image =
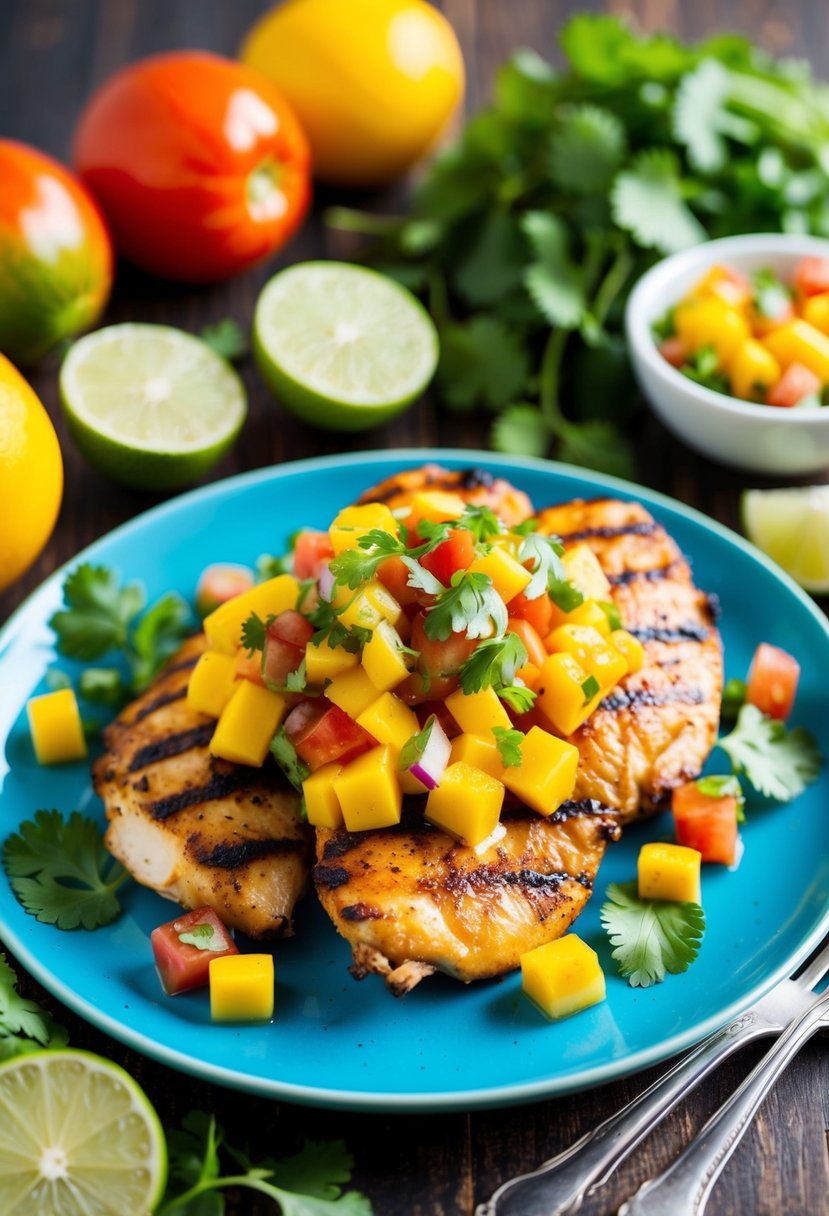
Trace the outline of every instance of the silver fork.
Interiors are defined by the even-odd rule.
[[[476,1216],[571,1216],[578,1211],[586,1196],[605,1183],[619,1165],[674,1107],[720,1063],[742,1046],[761,1037],[778,1035],[814,1002],[813,986],[829,971],[829,947],[828,943],[796,979],[785,979],[748,1010],[703,1041],[633,1101],[534,1171],[503,1182],[488,1200],[476,1207]]]

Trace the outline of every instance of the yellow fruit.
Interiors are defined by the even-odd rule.
[[[683,846],[660,842],[650,842],[641,846],[638,861],[638,892],[640,899],[675,901],[701,903],[701,854],[696,850]]]
[[[0,522],[0,593],[33,563],[51,534],[61,503],[63,488],[63,465],[57,437],[48,414],[28,383],[5,357],[0,354]]]
[[[606,998],[605,981],[596,952],[574,934],[568,934],[524,953],[520,957],[523,991],[549,1019],[564,1017],[600,1002]]]
[[[88,753],[78,705],[74,691],[70,687],[32,698],[26,703],[32,741],[38,763],[45,765],[83,759]]]
[[[385,183],[402,174],[433,145],[464,93],[463,58],[453,30],[442,14],[424,0],[292,0],[264,15],[247,36],[240,53],[242,60],[271,79],[294,107],[311,143],[314,174],[320,180],[347,186],[370,186]]]
[[[211,959],[209,965],[209,980],[211,1015],[213,1021],[267,1021],[272,1018],[274,1009],[274,964],[272,954],[235,954]]]

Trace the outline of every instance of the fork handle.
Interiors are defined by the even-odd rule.
[[[697,1136],[662,1174],[643,1184],[634,1196],[619,1209],[618,1216],[702,1216],[711,1192],[724,1166],[733,1153],[768,1092],[804,1043],[826,1022],[829,1015],[829,991],[790,1025],[732,1096],[709,1120]]]
[[[695,1049],[654,1082],[634,1100],[565,1150],[532,1172],[514,1178],[501,1185],[488,1200],[477,1207],[475,1216],[561,1216],[576,1212],[589,1192],[608,1178],[617,1166],[672,1109],[723,1060],[744,1044],[771,1032],[767,1023],[750,1010],[702,1041]]]

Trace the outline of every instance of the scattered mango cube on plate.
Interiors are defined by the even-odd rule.
[[[553,1020],[565,1017],[601,1002],[606,996],[605,979],[596,952],[575,934],[571,933],[530,950],[520,956],[523,991],[545,1016]]]
[[[210,959],[209,977],[211,1017],[215,1021],[268,1021],[274,1016],[274,962],[271,954],[229,954]]]
[[[74,761],[87,757],[87,746],[75,693],[70,687],[30,698],[26,705],[32,741],[39,764],[46,765]]]
[[[638,894],[641,899],[659,900],[701,903],[701,855],[697,850],[675,844],[659,842],[648,842],[641,847],[638,859]]]

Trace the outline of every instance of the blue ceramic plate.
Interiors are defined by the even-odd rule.
[[[628,1074],[688,1046],[750,1004],[803,960],[827,930],[829,881],[829,773],[791,805],[754,808],[744,832],[745,855],[737,872],[711,866],[703,877],[708,928],[699,958],[689,971],[649,990],[633,989],[617,976],[598,918],[607,882],[631,880],[642,840],[670,831],[667,818],[629,831],[603,863],[594,898],[578,924],[578,932],[598,950],[608,978],[608,1001],[560,1024],[548,1024],[521,994],[518,975],[467,987],[436,976],[397,1002],[373,976],[358,985],[348,974],[349,951],[311,896],[298,911],[296,937],[277,946],[277,1013],[273,1024],[242,1027],[212,1026],[205,993],[164,998],[151,961],[149,932],[171,916],[171,904],[135,885],[123,889],[124,914],[112,925],[93,932],[61,932],[25,914],[0,874],[0,932],[10,948],[47,988],[89,1021],[147,1055],[215,1082],[285,1099],[321,1105],[386,1110],[419,1110],[494,1106],[574,1091]],[[126,577],[142,579],[152,599],[171,587],[191,597],[203,566],[220,560],[252,563],[261,552],[280,552],[300,524],[323,528],[338,509],[369,485],[401,468],[435,459],[456,467],[479,464],[511,479],[540,506],[578,496],[614,495],[639,498],[671,532],[692,561],[697,583],[721,598],[727,674],[742,676],[758,641],[769,640],[796,654],[804,669],[795,718],[816,730],[829,756],[829,628],[810,600],[738,537],[679,504],[627,484],[547,463],[462,452],[410,451],[314,460],[247,475],[201,489],[149,512],[96,543],[78,558],[114,566]],[[57,572],[36,592],[0,633],[0,780],[3,835],[40,807],[77,808],[104,821],[84,764],[49,770],[34,763],[23,707],[54,659],[47,619],[60,602],[64,572]]]

